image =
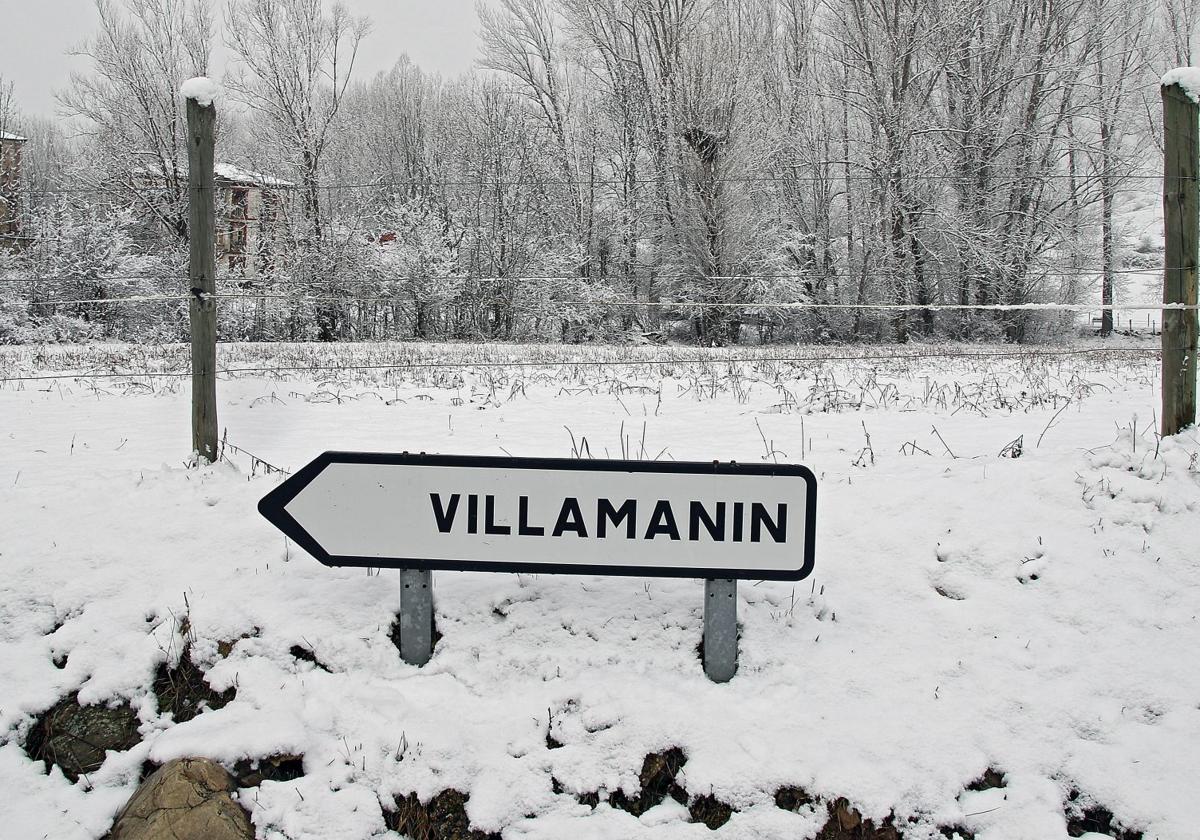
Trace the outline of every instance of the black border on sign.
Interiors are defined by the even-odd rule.
[[[693,578],[799,581],[811,574],[815,562],[816,479],[810,468],[795,464],[742,464],[735,462],[632,461],[611,459],[583,459],[378,453],[325,451],[261,499],[258,504],[259,513],[325,566],[336,566],[436,570]],[[712,568],[556,564],[484,561],[480,560],[364,557],[329,554],[284,508],[328,466],[335,463],[494,468],[503,469],[567,470],[589,472],[778,476],[801,477],[807,483],[803,563],[797,570],[720,569]]]

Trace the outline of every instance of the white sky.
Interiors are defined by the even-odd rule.
[[[424,69],[452,76],[469,68],[476,57],[478,44],[478,21],[473,0],[341,0],[353,14],[370,16],[375,28],[364,42],[355,74],[360,80],[387,69],[405,52]],[[95,0],[37,0],[6,11],[0,30],[0,76],[14,83],[17,104],[25,114],[53,115],[57,106],[53,94],[67,85],[71,70],[86,70],[88,62],[65,54],[90,35],[96,25]],[[220,75],[223,50],[214,50],[214,74]],[[0,6],[17,5],[16,0],[0,0]],[[223,2],[212,3],[219,10]]]

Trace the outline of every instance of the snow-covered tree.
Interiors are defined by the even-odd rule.
[[[98,338],[177,339],[186,316],[186,301],[143,301],[113,304],[117,299],[179,295],[181,283],[171,278],[170,263],[158,255],[144,253],[136,236],[141,225],[134,208],[101,202],[82,202],[63,197],[45,206],[29,220],[32,244],[10,259],[7,278],[21,280],[14,290],[21,296],[23,317],[0,324],[0,341],[45,336],[47,340],[76,340]]]
[[[187,242],[187,169],[185,144],[186,110],[178,92],[181,83],[190,77],[206,75],[213,35],[211,15],[206,0],[95,0],[100,29],[77,49],[76,54],[91,60],[91,70],[72,73],[70,87],[59,96],[64,111],[78,120],[80,129],[87,138],[91,166],[75,174],[89,186],[136,205],[179,242]]]

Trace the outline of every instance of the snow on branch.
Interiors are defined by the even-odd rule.
[[[210,107],[218,92],[217,83],[206,77],[194,77],[186,81],[181,85],[180,92],[185,99],[193,99],[203,107]]]

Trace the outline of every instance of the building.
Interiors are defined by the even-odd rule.
[[[0,131],[0,242],[9,247],[14,247],[20,241],[19,194],[22,145],[26,142],[26,138],[11,133]]]
[[[290,182],[225,163],[215,163],[214,168],[216,240],[215,247],[218,269],[224,269],[229,275],[250,278],[270,270],[280,250],[294,185]],[[163,188],[165,180],[161,174],[145,169],[137,169],[132,174],[134,189],[152,191]],[[179,176],[186,183],[186,168]]]
[[[218,262],[224,262],[229,274],[250,277],[270,269],[278,250],[293,184],[284,180],[245,170],[230,164],[219,163],[214,166],[215,185],[218,193],[216,250]]]

